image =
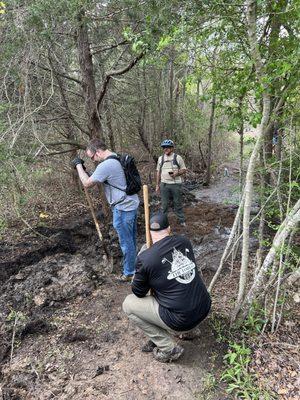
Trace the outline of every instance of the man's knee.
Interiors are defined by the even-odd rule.
[[[134,303],[136,300],[136,296],[133,294],[129,294],[125,299],[122,305],[122,308],[124,312],[128,315],[132,313],[134,309]]]

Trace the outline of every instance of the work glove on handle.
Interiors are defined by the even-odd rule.
[[[81,164],[84,170],[86,169],[84,165],[84,160],[80,159],[82,158],[77,157],[75,158],[71,161],[71,165],[76,169],[76,166],[80,164]]]

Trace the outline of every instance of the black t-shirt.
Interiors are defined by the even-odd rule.
[[[168,236],[152,245],[150,248],[138,255],[136,262],[136,271],[132,285],[132,290],[135,295],[139,297],[144,297],[151,288],[153,290],[153,294],[159,304],[159,314],[161,318],[171,329],[179,331],[189,330],[193,328],[206,317],[210,309],[211,303],[210,297],[203,282],[198,272],[192,247],[190,241],[183,236],[177,235],[172,236]]]

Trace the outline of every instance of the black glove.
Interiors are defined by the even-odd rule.
[[[80,164],[81,164],[84,170],[85,170],[84,161],[85,160],[80,159],[82,158],[77,157],[71,161],[71,165],[76,169],[76,166]]]

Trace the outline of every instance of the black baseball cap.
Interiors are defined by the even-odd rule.
[[[156,212],[158,213],[153,214],[150,219],[150,230],[154,231],[158,231],[166,229],[169,227],[169,222],[167,216],[161,212]]]

